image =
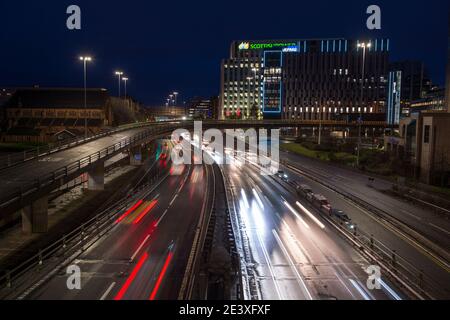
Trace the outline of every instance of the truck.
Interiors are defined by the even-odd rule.
[[[331,210],[331,206],[327,199],[322,195],[318,194],[312,194],[312,195],[308,197],[308,199],[312,204],[315,207],[321,211],[326,213],[329,214]]]

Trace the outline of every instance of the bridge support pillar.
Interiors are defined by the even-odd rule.
[[[22,229],[23,233],[27,234],[38,233],[44,233],[48,231],[48,196],[44,196],[21,210],[22,220]]]
[[[103,162],[96,165],[91,169],[88,172],[88,188],[89,190],[100,191],[104,190],[104,164]]]
[[[139,146],[140,147],[135,147],[130,149],[130,165],[135,166],[141,166],[143,163],[143,150],[145,150],[143,147]]]

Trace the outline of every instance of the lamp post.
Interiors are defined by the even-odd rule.
[[[116,75],[118,76],[118,96],[120,99],[121,95],[121,78],[123,74],[123,72],[121,71],[116,71],[115,74]]]
[[[177,106],[177,98],[179,94],[178,92],[173,92],[174,100],[174,105]]]
[[[318,141],[318,145],[321,145],[321,139],[322,123],[322,113],[323,109],[321,105],[319,108],[318,106],[319,110],[319,126]]]
[[[81,56],[79,57],[80,61],[83,61],[84,69],[84,99],[85,121],[84,120],[85,131],[84,129],[85,138],[87,138],[87,63],[93,60],[92,59],[92,58],[88,56]]]
[[[129,79],[128,77],[123,77],[122,79],[124,82],[124,87],[125,93],[124,91],[125,97],[126,100],[127,96],[127,83]]]
[[[359,116],[358,123],[358,136],[357,157],[357,167],[359,167],[360,161],[361,138],[362,124],[362,110],[364,89],[365,79],[365,68],[366,52],[366,48],[370,48],[372,43],[368,42],[367,43],[363,42],[364,43],[358,43],[358,48],[362,48],[363,50],[362,72],[361,94],[360,99],[361,99],[360,104]]]

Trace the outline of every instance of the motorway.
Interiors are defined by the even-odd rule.
[[[209,195],[208,188],[210,171],[202,165],[171,168],[170,173],[158,187],[134,203],[116,220],[115,225],[109,232],[70,263],[80,267],[82,273],[81,290],[68,290],[66,283],[68,277],[64,271],[51,278],[22,299],[49,299],[130,300],[177,299],[181,288],[200,216],[206,212],[205,201]],[[167,161],[162,161],[161,165],[167,165]]]
[[[385,194],[379,190],[386,190],[392,187],[392,183],[379,179],[375,180],[372,188],[368,186],[368,176],[360,173],[329,165],[322,162],[289,153],[282,152],[280,156],[294,164],[300,171],[283,168],[291,178],[310,186],[314,192],[325,196],[333,207],[344,210],[360,230],[373,235],[375,239],[391,250],[393,250],[417,271],[417,277],[420,272],[424,272],[424,277],[428,278],[432,297],[441,299],[450,297],[450,273],[447,259],[434,257],[416,238],[405,233],[375,217],[366,210],[351,203],[341,195],[327,187],[332,186],[338,190],[342,190],[366,201],[375,207],[387,212],[413,230],[417,231],[428,239],[434,244],[438,244],[444,252],[448,254],[448,245],[450,241],[450,223],[447,219],[435,213]],[[305,172],[307,176],[300,173]]]
[[[379,190],[391,188],[391,184],[385,181],[375,180],[374,188],[367,186],[368,176],[352,171],[332,166],[322,162],[283,152],[280,156],[302,170],[291,170],[287,168],[282,168],[292,179],[310,186],[315,193],[324,195],[333,207],[344,211],[358,227],[359,230],[371,235],[379,242],[388,249],[396,252],[416,275],[415,281],[419,282],[419,274],[422,273],[428,284],[423,286],[434,299],[447,299],[450,295],[450,275],[447,262],[444,258],[438,259],[433,255],[415,238],[375,217],[366,210],[352,203],[340,194],[330,189],[330,186],[347,192],[366,201],[375,207],[385,211],[414,230],[418,231],[431,240],[434,244],[438,243],[443,247],[443,251],[448,253],[449,233],[450,227],[446,219],[434,213],[387,195]]]
[[[418,206],[398,199],[381,192],[381,190],[392,190],[393,183],[385,180],[377,179],[373,182],[373,187],[368,187],[368,176],[357,172],[329,165],[325,163],[290,153],[283,152],[283,159],[289,160],[299,164],[302,168],[319,176],[330,184],[338,187],[345,191],[355,195],[367,202],[380,208],[381,209],[390,213],[395,217],[432,240],[438,244],[445,248],[450,242],[450,220],[429,210],[424,209]]]
[[[367,275],[364,270],[370,265],[353,247],[342,238],[306,203],[300,200],[283,186],[275,177],[260,175],[260,170],[254,165],[244,164],[244,158],[235,157],[232,165],[222,165],[228,186],[232,189],[234,207],[238,217],[246,257],[245,262],[249,286],[254,286],[252,299],[308,300],[317,299],[369,300],[380,299],[401,299],[402,295],[390,285],[388,281],[384,281],[382,290],[371,291],[366,288]],[[297,205],[298,200],[302,206]]]
[[[225,179],[225,184],[231,195],[229,202],[240,233],[241,262],[245,270],[244,290],[249,299],[311,300],[322,299],[357,300],[408,299],[398,286],[382,275],[381,290],[368,290],[366,283],[368,275],[365,271],[371,264],[359,250],[343,237],[319,211],[294,192],[292,185],[275,176],[262,176],[253,154],[239,155],[230,150],[224,150],[233,164],[221,166]],[[201,216],[205,213],[205,204],[209,195],[211,169],[207,166],[186,165],[178,175],[174,170],[155,190],[150,190],[141,198],[131,203],[109,232],[71,262],[79,266],[82,272],[82,290],[69,290],[66,285],[67,275],[62,271],[21,298],[28,299],[177,299],[185,283],[185,273]],[[292,165],[281,168],[293,182],[308,184],[316,194],[325,195],[332,207],[344,210],[361,232],[373,235],[374,239],[390,250],[394,250],[400,261],[407,264],[418,274],[416,282],[420,283],[419,275],[422,271],[427,285],[423,287],[432,298],[447,299],[450,295],[450,275],[444,258],[435,256],[415,238],[380,219],[335,191],[340,190],[353,195],[382,210],[440,246],[445,252],[450,242],[448,220],[379,191],[390,189],[391,183],[378,179],[369,188],[366,175],[288,153],[281,153],[281,157]],[[108,138],[121,140],[125,137],[118,136]],[[84,145],[65,151],[73,152]],[[106,147],[114,141],[104,141]],[[165,160],[158,165],[167,166]]]

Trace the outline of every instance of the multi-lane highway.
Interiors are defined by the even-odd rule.
[[[247,258],[245,260],[249,285],[257,288],[249,288],[257,294],[252,298],[265,299],[371,299],[399,299],[403,296],[385,280],[382,290],[368,291],[366,284],[368,276],[364,270],[370,265],[362,256],[327,224],[314,209],[287,190],[275,177],[261,176],[259,168],[253,165],[244,165],[244,159],[237,157],[233,165],[222,166],[228,184],[232,191],[234,205],[239,222]]]
[[[183,166],[170,169],[170,173],[156,189],[150,190],[143,196],[132,203],[120,214],[109,232],[68,264],[80,267],[82,273],[81,290],[69,290],[66,283],[68,278],[64,271],[52,277],[19,298],[26,299],[133,299],[137,300],[156,299],[177,299],[185,277],[185,272],[200,217],[207,212],[206,201],[210,195],[208,191],[211,171],[206,166]],[[166,160],[161,160],[160,166],[168,165]]]
[[[240,251],[245,296],[249,299],[313,300],[318,299],[346,299],[365,300],[410,298],[390,275],[381,274],[380,289],[370,289],[368,285],[369,276],[365,271],[373,264],[353,236],[339,230],[329,217],[296,192],[295,184],[308,184],[314,193],[325,196],[333,208],[343,210],[351,219],[359,234],[371,234],[377,245],[381,244],[393,257],[391,269],[399,277],[402,270],[395,267],[396,263],[409,266],[408,280],[414,283],[419,295],[440,299],[449,297],[449,275],[445,243],[449,244],[448,221],[438,216],[381,192],[391,187],[389,182],[376,180],[371,187],[367,185],[367,176],[356,172],[338,168],[291,154],[282,153],[284,177],[262,175],[254,153],[239,154],[226,149],[226,157],[231,160],[231,165],[221,165],[235,232],[239,233],[237,245]],[[133,200],[117,219],[107,234],[96,241],[69,263],[80,267],[82,274],[82,290],[69,290],[66,283],[67,277],[63,270],[28,290],[20,298],[29,299],[177,299],[185,288],[193,255],[192,248],[200,228],[200,222],[206,213],[212,187],[211,168],[207,166],[186,165],[172,169],[167,177],[154,190],[144,190],[140,197]],[[344,194],[349,194],[390,215],[381,218],[366,208],[348,199]],[[221,155],[204,148],[217,160]],[[159,165],[167,166],[165,155]],[[436,244],[432,249],[427,243]],[[76,152],[75,148],[66,152]]]
[[[448,219],[433,212],[390,196],[381,191],[392,187],[391,183],[378,179],[373,183],[373,187],[368,185],[368,176],[343,168],[337,168],[328,164],[292,154],[281,153],[283,158],[289,161],[291,170],[288,168],[284,168],[290,177],[310,186],[314,192],[325,196],[333,207],[343,210],[350,217],[360,230],[371,235],[388,249],[396,252],[414,272],[417,278],[413,280],[420,284],[420,276],[428,280],[427,289],[433,298],[448,298],[450,294],[450,272],[448,258],[448,245],[450,241],[450,225]],[[349,194],[365,201],[373,207],[389,214],[392,218],[388,216],[381,218],[374,215],[360,206],[356,205],[335,190]],[[438,248],[438,253],[433,252],[433,248]],[[428,247],[432,243],[432,248]]]

